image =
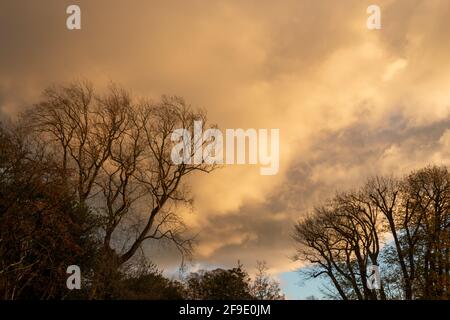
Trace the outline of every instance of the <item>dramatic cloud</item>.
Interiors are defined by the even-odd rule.
[[[72,1],[19,1],[0,4],[0,36],[2,43],[0,54],[0,105],[2,116],[11,116],[39,98],[39,93],[48,85],[84,77],[101,87],[111,81],[120,83],[138,95],[157,97],[163,93],[181,95],[192,104],[207,109],[210,121],[222,128],[280,128],[281,143],[280,170],[278,176],[259,176],[259,166],[228,166],[209,175],[196,176],[192,181],[192,191],[196,198],[194,213],[186,213],[186,221],[199,236],[195,260],[200,265],[233,265],[239,260],[252,267],[257,259],[266,260],[275,273],[290,270],[295,266],[288,260],[294,251],[290,235],[293,222],[313,206],[339,189],[355,187],[373,173],[399,174],[430,163],[449,164],[450,130],[450,39],[450,7],[447,0],[394,0],[377,1],[382,11],[382,29],[370,31],[366,27],[366,8],[373,2],[356,0],[340,1],[287,0],[282,1],[75,1],[82,9],[82,31],[68,31],[65,27],[65,9]],[[155,251],[156,262],[173,268],[179,261],[175,251]]]

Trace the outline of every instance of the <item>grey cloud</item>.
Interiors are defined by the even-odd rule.
[[[264,203],[246,203],[238,211],[225,215],[207,217],[201,232],[202,242],[215,241],[229,234],[253,235],[244,239],[242,243],[223,245],[210,256],[203,258],[203,262],[228,263],[240,260],[251,265],[258,259],[268,259],[273,253],[282,251],[286,264],[289,260],[288,249],[295,250],[290,235],[294,222],[313,207],[331,196],[336,192],[356,187],[371,175],[382,174],[391,174],[382,171],[383,153],[393,145],[398,146],[403,153],[407,154],[419,165],[427,164],[431,155],[442,148],[439,141],[444,132],[450,128],[450,118],[445,119],[421,126],[412,126],[401,113],[393,113],[377,125],[363,122],[358,122],[339,131],[323,132],[310,152],[311,156],[292,165],[287,174],[287,178],[282,187],[269,195]],[[339,166],[350,170],[357,167],[361,174],[357,177],[357,181],[341,179],[339,184],[328,185],[329,176],[323,175],[318,180],[311,178],[322,170]],[[276,216],[288,213],[281,219],[277,220]],[[232,230],[232,232],[222,232],[222,230]],[[402,168],[402,163],[398,163],[398,167]]]

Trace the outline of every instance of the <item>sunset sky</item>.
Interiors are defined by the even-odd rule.
[[[289,260],[296,250],[290,236],[294,222],[319,202],[333,195],[335,191],[355,187],[372,174],[401,174],[428,164],[450,164],[450,4],[447,0],[366,0],[200,1],[103,1],[20,0],[0,2],[0,118],[10,118],[39,99],[42,90],[50,85],[83,78],[91,80],[100,90],[112,81],[130,89],[134,95],[157,98],[163,94],[183,96],[191,105],[207,110],[209,122],[222,128],[280,128],[280,170],[276,176],[260,176],[258,166],[226,166],[209,174],[196,175],[191,182],[195,203],[194,212],[184,213],[193,233],[199,234],[191,269],[234,266],[239,259],[251,272],[258,260],[265,260],[291,299],[317,293],[309,286],[297,287],[298,276],[294,272],[300,265]],[[153,260],[165,270],[176,270],[180,262],[177,252],[168,248],[148,248]],[[80,5],[82,15],[82,29],[70,31],[66,28],[66,7],[71,4]],[[382,30],[368,30],[366,9],[371,4],[380,5]]]

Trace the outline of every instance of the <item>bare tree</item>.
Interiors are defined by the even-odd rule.
[[[368,262],[374,265],[379,265],[381,255],[385,268],[399,269],[401,277],[392,277],[391,272],[386,272],[385,280],[390,284],[397,281],[405,299],[424,298],[448,298],[449,278],[449,219],[450,197],[450,177],[446,168],[428,167],[412,173],[403,179],[379,177],[370,179],[359,191],[339,194],[326,204],[316,208],[314,213],[299,221],[295,227],[294,238],[298,244],[296,258],[312,265],[306,276],[314,277],[325,275],[329,278],[342,299],[387,299],[383,281],[380,289],[376,291],[367,288],[367,272]],[[390,296],[398,299],[398,294],[389,287]]]
[[[365,190],[374,205],[381,211],[384,216],[387,227],[387,232],[392,236],[398,261],[402,275],[402,285],[404,292],[405,299],[409,300],[413,298],[413,285],[415,274],[415,263],[413,257],[418,239],[419,227],[421,218],[417,216],[415,210],[411,210],[411,203],[409,197],[403,197],[402,187],[408,186],[393,178],[376,177],[369,180],[366,185]],[[407,245],[402,245],[402,238],[406,240]],[[401,234],[403,230],[405,232],[403,236]]]
[[[351,298],[346,290],[345,283],[341,279],[347,278],[347,274],[343,270],[341,262],[337,259],[335,246],[338,241],[334,231],[328,224],[328,210],[326,207],[316,208],[315,213],[309,215],[298,222],[295,226],[295,230],[292,238],[298,243],[297,250],[297,254],[294,256],[294,260],[299,260],[312,265],[312,268],[307,270],[307,277],[317,278],[325,275],[328,277],[336,289],[341,299],[346,300]]]
[[[450,285],[450,258],[449,254],[450,246],[450,174],[446,168],[433,166],[425,168],[411,173],[405,180],[404,192],[406,202],[404,212],[405,216],[410,217],[410,223],[404,228],[405,234],[405,247],[408,248],[414,244],[414,254],[409,256],[409,264],[413,266],[415,274],[419,273],[420,277],[414,276],[417,296],[421,298],[428,298],[448,299],[450,295],[449,289]]]
[[[284,300],[284,296],[281,292],[280,284],[269,276],[268,272],[268,268],[265,261],[257,261],[257,271],[254,279],[251,285],[251,292],[252,296],[259,300]]]
[[[380,234],[381,228],[378,211],[369,201],[365,194],[360,192],[340,193],[326,205],[316,208],[315,213],[306,219],[297,223],[294,235],[294,239],[300,244],[296,258],[314,264],[319,267],[314,277],[325,274],[329,277],[342,299],[371,299],[384,298],[384,292],[382,287],[378,295],[367,286],[368,275],[367,274],[368,262],[374,265],[378,265],[378,258],[380,250]]]
[[[209,172],[214,169],[214,165],[190,163],[174,164],[171,158],[172,149],[175,143],[172,139],[173,130],[181,128],[192,131],[194,120],[200,120],[206,126],[206,117],[203,111],[195,111],[179,97],[163,97],[160,102],[135,101],[128,92],[114,85],[110,86],[107,92],[101,95],[95,94],[92,85],[87,82],[76,82],[68,85],[50,88],[46,90],[42,101],[24,114],[22,122],[34,131],[38,141],[43,143],[47,152],[59,160],[59,164],[65,175],[68,186],[72,188],[82,206],[94,211],[98,216],[99,235],[102,239],[103,247],[103,254],[110,265],[119,266],[129,261],[146,240],[168,240],[174,244],[183,255],[189,255],[192,249],[192,239],[185,237],[186,228],[176,209],[179,204],[188,204],[192,202],[186,182],[186,177],[195,172]],[[133,217],[142,223],[136,226],[130,223]],[[194,143],[191,150],[192,155],[196,152]],[[126,231],[124,235],[121,230],[125,227]]]

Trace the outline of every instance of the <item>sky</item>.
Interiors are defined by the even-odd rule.
[[[183,213],[191,231],[199,234],[191,269],[235,266],[239,260],[252,272],[257,260],[266,260],[272,274],[279,279],[290,298],[303,298],[317,291],[313,285],[296,286],[296,270],[303,265],[290,260],[296,250],[291,235],[294,223],[314,206],[341,190],[357,187],[373,174],[400,175],[428,164],[447,165],[450,159],[450,2],[446,0],[366,0],[198,1],[105,1],[18,0],[0,2],[0,118],[15,117],[20,111],[39,100],[42,90],[51,85],[79,79],[88,79],[101,89],[111,82],[122,85],[138,97],[158,97],[164,94],[181,96],[192,105],[207,110],[209,122],[224,128],[280,128],[280,170],[276,176],[260,176],[258,166],[228,165],[212,173],[194,176],[190,182],[195,204],[193,212]],[[150,248],[152,259],[166,270],[176,269],[181,261],[175,250]],[[82,29],[69,31],[66,27],[66,7],[72,4],[80,5]],[[376,3],[381,9],[381,30],[370,30],[366,27],[367,7]]]

